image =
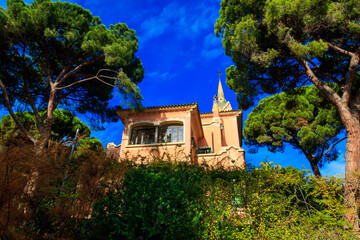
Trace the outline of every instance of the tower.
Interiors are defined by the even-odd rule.
[[[219,111],[227,111],[232,110],[232,108],[230,102],[226,101],[223,90],[220,77],[222,73],[219,72],[219,77],[218,92],[217,96],[219,108]]]

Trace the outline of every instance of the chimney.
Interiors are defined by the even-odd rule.
[[[213,114],[213,118],[220,118],[219,113],[219,108],[218,99],[216,95],[213,97],[213,106],[212,110]]]

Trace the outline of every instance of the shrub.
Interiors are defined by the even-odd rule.
[[[319,178],[309,176],[307,171],[303,171],[290,167],[283,168],[271,163],[262,163],[260,169],[249,166],[245,170],[238,169],[228,170],[220,168],[214,169],[182,163],[153,159],[149,164],[136,166],[129,161],[119,162],[105,158],[105,152],[100,148],[80,148],[69,160],[70,152],[69,147],[62,145],[53,145],[40,157],[25,143],[5,147],[0,158],[0,239],[145,239],[356,239],[343,219],[344,211],[344,179],[335,177]]]
[[[245,170],[237,169],[232,170],[203,168],[189,165],[184,163],[174,163],[162,161],[158,161],[145,165],[141,165],[128,172],[121,185],[117,185],[117,190],[110,190],[105,198],[94,205],[92,217],[87,223],[85,231],[87,239],[355,239],[351,231],[344,229],[346,223],[343,219],[343,180],[335,177],[327,178],[316,178],[307,175],[308,171],[303,171],[290,167],[285,168],[271,163],[262,163],[260,168],[254,168],[250,166]]]
[[[128,168],[126,162],[121,163],[105,158],[105,152],[101,149],[93,150],[84,148],[76,152],[70,160],[70,147],[63,145],[51,145],[43,155],[36,154],[32,145],[26,145],[26,143],[17,142],[4,148],[0,156],[0,239],[35,239],[56,238],[73,239],[81,237],[82,222],[91,215],[91,204],[105,197],[105,190],[104,185],[115,179],[121,180],[121,176]]]
[[[204,170],[198,167],[184,163],[174,163],[162,161],[158,161],[147,165],[141,165],[135,168],[127,174],[123,181],[121,186],[114,191],[109,191],[105,199],[95,204],[87,235],[88,239],[198,239],[201,229],[202,212],[201,204],[205,191],[203,183],[204,175]]]

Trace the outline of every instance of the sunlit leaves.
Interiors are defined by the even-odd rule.
[[[322,70],[314,72],[322,80],[335,82],[347,73],[349,59],[339,58],[337,54],[330,50],[327,43],[332,43],[344,49],[354,51],[358,48],[360,32],[359,28],[360,4],[358,0],[349,1],[311,0],[261,0],[257,1],[249,0],[240,1],[230,0],[223,0],[220,5],[220,15],[215,25],[215,34],[222,38],[225,53],[232,58],[236,66],[230,66],[227,71],[227,82],[230,88],[234,90],[238,97],[239,107],[245,109],[255,102],[255,97],[263,93],[275,93],[301,86],[308,79],[301,65],[301,60],[311,61],[311,68],[318,68]],[[328,64],[330,58],[333,64]],[[333,78],[329,79],[330,74]]]
[[[283,93],[268,97],[260,101],[257,107],[249,114],[245,124],[244,135],[249,145],[255,147],[254,150],[258,147],[266,147],[271,151],[282,151],[287,143],[304,152],[309,160],[321,165],[329,159],[336,159],[337,153],[334,151],[323,157],[322,153],[329,149],[336,140],[336,138],[343,126],[335,108],[324,101],[314,86],[309,86],[298,89],[294,96],[290,93]]]
[[[31,101],[39,108],[48,108],[51,82],[56,95],[50,104],[84,114],[89,113],[95,119],[101,122],[115,120],[115,109],[109,107],[109,100],[113,97],[113,93],[120,94],[123,99],[129,99],[137,104],[131,104],[127,101],[121,102],[128,107],[140,106],[142,98],[137,85],[144,78],[144,71],[140,59],[135,56],[138,46],[136,32],[123,23],[114,24],[107,27],[102,23],[99,17],[93,16],[91,12],[76,4],[61,1],[37,0],[28,5],[23,0],[7,0],[7,9],[0,11],[1,34],[0,45],[0,77],[7,89],[12,105],[16,102],[28,109]],[[106,69],[101,77],[97,76],[101,69]],[[121,76],[112,73],[115,72],[121,72]],[[0,103],[3,105],[3,98]]]
[[[75,137],[75,134],[78,128],[81,135],[90,135],[91,129],[84,123],[78,118],[74,116],[71,112],[63,110],[54,110],[54,126],[51,132],[51,136],[52,140],[57,141],[63,140],[64,137]],[[11,140],[22,138],[21,133],[19,129],[10,115],[6,115],[1,118],[0,125],[0,140],[5,142],[11,139]],[[16,114],[27,130],[37,139],[40,135],[36,122],[35,117],[33,112],[18,112]],[[40,115],[42,116],[46,112],[41,110]]]

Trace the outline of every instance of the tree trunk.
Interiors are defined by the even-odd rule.
[[[323,177],[322,176],[319,169],[318,165],[314,163],[312,159],[308,159],[310,163],[312,170],[315,176],[319,178],[319,177]]]
[[[318,79],[309,66],[308,62],[304,61],[299,61],[304,68],[310,80],[319,90],[321,94],[335,106],[345,127],[347,135],[347,139],[345,157],[345,191],[346,209],[345,218],[353,226],[355,231],[359,231],[359,223],[358,219],[359,207],[359,177],[357,176],[359,173],[360,147],[360,131],[359,112],[360,104],[358,101],[360,100],[360,96],[351,97],[351,92],[355,75],[357,71],[360,59],[358,54],[351,54],[351,58],[348,75],[345,84],[343,96],[341,97],[330,87]],[[353,109],[353,113],[350,112],[349,104]],[[344,51],[348,54],[350,52]]]
[[[300,146],[300,144],[298,141],[298,147],[299,145],[302,152],[303,152],[310,164],[313,172],[314,174],[317,178],[322,177],[321,173],[320,172],[319,168],[317,164],[318,161],[315,161],[314,154],[312,154],[308,152]],[[294,134],[293,139],[296,139],[296,137]]]
[[[355,231],[359,231],[358,212],[359,214],[359,176],[358,178],[359,171],[360,149],[360,125],[356,118],[351,114],[348,108],[343,107],[339,112],[345,127],[347,135],[347,139],[345,157],[345,188],[346,210],[345,217],[353,226]]]
[[[51,136],[51,132],[53,123],[53,113],[55,109],[55,101],[56,91],[52,89],[50,93],[48,104],[46,121],[45,125],[43,125],[42,129],[39,129],[40,134],[40,138],[37,142],[35,147],[35,151],[38,155],[44,152],[49,141]]]

